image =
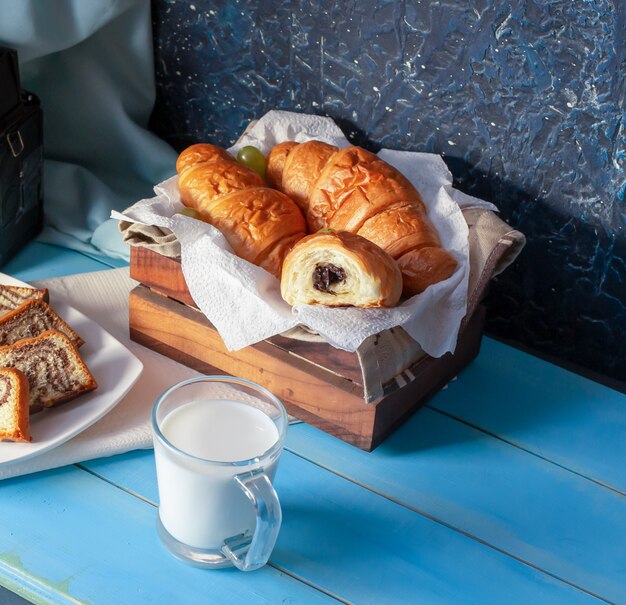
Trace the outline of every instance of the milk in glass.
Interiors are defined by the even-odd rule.
[[[273,479],[277,457],[264,467],[253,459],[263,454],[275,444],[279,436],[277,427],[265,413],[248,404],[227,400],[198,401],[187,403],[169,412],[161,424],[161,432],[174,447],[194,457],[183,456],[159,443],[155,443],[155,458],[159,477],[160,519],[166,530],[176,539],[190,546],[203,549],[219,549],[226,538],[246,532],[253,533],[256,524],[254,508],[239,486],[234,482],[232,465],[211,464],[205,461],[230,463],[241,461],[251,461],[236,471],[242,473],[262,469]]]

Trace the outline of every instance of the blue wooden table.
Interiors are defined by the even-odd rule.
[[[139,451],[0,482],[0,584],[34,603],[149,604],[250,604],[347,603],[370,604],[477,604],[626,603],[626,396],[488,338],[477,360],[371,454],[365,453],[305,424],[291,426],[276,481],[285,519],[269,566],[248,574],[232,570],[207,571],[186,566],[169,556],[158,541],[155,526],[158,499],[152,451]],[[109,269],[122,263],[33,242],[2,270],[26,281],[80,272]]]

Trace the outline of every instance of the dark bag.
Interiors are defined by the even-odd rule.
[[[6,263],[22,246],[39,233],[43,223],[43,192],[42,181],[43,171],[42,114],[39,101],[35,95],[22,91],[20,87],[17,54],[15,50],[0,47],[0,266]]]

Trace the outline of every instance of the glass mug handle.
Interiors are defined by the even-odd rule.
[[[256,515],[256,527],[252,537],[248,532],[225,539],[221,549],[223,554],[230,559],[237,568],[243,571],[251,571],[259,568],[266,564],[274,547],[280,529],[282,518],[282,512],[276,492],[268,476],[263,471],[255,471],[237,475],[233,478],[255,507]]]

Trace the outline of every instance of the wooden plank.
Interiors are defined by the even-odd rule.
[[[0,511],[3,530],[0,534],[0,575],[5,585],[33,602],[49,604],[136,605],[160,603],[194,605],[226,605],[282,603],[337,603],[334,599],[270,567],[248,574],[230,570],[210,572],[182,564],[171,557],[159,543],[155,530],[156,508],[74,466],[26,477],[2,481]]]
[[[131,333],[133,340],[152,347],[200,371],[212,368],[262,384],[281,398],[290,414],[317,425],[359,446],[370,447],[376,409],[364,403],[359,385],[307,362],[291,356],[269,343],[262,342],[235,352],[228,351],[216,331],[199,311],[154,293],[143,287],[137,287],[131,294],[129,305]]]
[[[283,524],[271,562],[280,569],[348,602],[372,605],[395,603],[427,603],[444,604],[475,603],[488,604],[601,602],[589,595],[427,518],[285,451],[279,466],[276,483],[283,509]],[[158,501],[152,452],[147,451],[86,463],[89,469],[153,502]],[[357,451],[342,443],[345,448]]]
[[[424,514],[530,564],[612,602],[622,601],[626,592],[626,579],[623,562],[626,558],[626,497],[428,408],[423,408],[372,453],[361,452],[306,425],[291,426],[287,442],[289,450],[394,501]],[[472,395],[463,389],[463,375],[458,381],[457,397],[471,400]]]
[[[197,306],[188,290],[179,260],[169,258],[144,248],[131,246],[130,277],[135,280],[160,293],[191,306]]]
[[[621,461],[626,460],[626,395],[494,340],[485,339],[481,355],[463,375],[462,380],[451,384],[448,390],[439,394],[431,403],[432,407],[497,436],[506,441],[600,483],[626,494],[626,466]]]
[[[363,377],[357,354],[335,348],[325,343],[310,342],[276,335],[268,339],[270,343],[296,356],[309,362],[325,368],[361,386],[363,385]]]

